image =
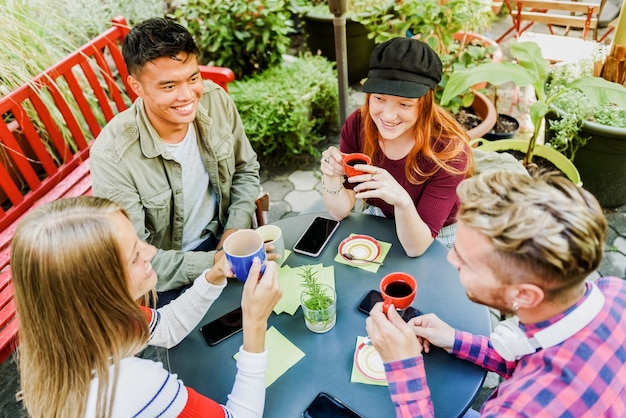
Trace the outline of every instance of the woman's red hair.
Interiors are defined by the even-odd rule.
[[[418,99],[415,109],[419,119],[413,128],[415,139],[415,144],[407,156],[405,174],[411,184],[420,184],[424,182],[438,170],[442,169],[453,175],[465,174],[468,178],[473,172],[474,165],[472,153],[470,152],[469,139],[466,132],[447,111],[434,102],[434,90],[429,90],[424,96]],[[364,153],[371,156],[375,165],[382,162],[384,155],[379,145],[379,132],[370,115],[369,102],[371,94],[367,94],[365,102],[361,108],[361,114],[364,126]],[[435,166],[432,170],[427,172],[419,167],[417,158],[419,154],[434,162]],[[456,168],[451,164],[462,160],[461,155],[468,159],[463,169]]]

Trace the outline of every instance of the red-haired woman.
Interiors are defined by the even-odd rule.
[[[366,213],[395,219],[397,235],[407,255],[413,257],[423,254],[436,237],[450,249],[454,240],[458,200],[456,194],[456,186],[473,171],[473,159],[465,131],[445,110],[435,103],[434,90],[441,79],[442,65],[438,56],[427,44],[411,38],[394,38],[376,47],[371,56],[368,78],[361,90],[367,93],[365,103],[347,118],[341,133],[340,149],[330,147],[322,153],[321,167],[324,205],[329,213],[337,219],[343,219],[352,211],[357,198],[366,200]],[[356,165],[355,168],[366,173],[344,179],[345,172],[342,165],[343,154],[363,152],[372,158],[371,165]]]

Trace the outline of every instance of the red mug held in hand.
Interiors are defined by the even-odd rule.
[[[417,289],[417,281],[410,275],[403,272],[395,272],[387,275],[380,281],[380,290],[384,301],[383,308],[384,313],[386,314],[390,305],[393,304],[397,310],[403,310],[409,307],[413,302],[415,298]]]
[[[347,176],[350,177],[362,174],[365,174],[365,172],[356,169],[353,167],[357,164],[364,164],[368,165],[371,164],[371,159],[368,155],[361,153],[353,153],[349,154],[345,154],[343,157],[343,166]]]

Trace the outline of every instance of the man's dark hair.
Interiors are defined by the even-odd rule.
[[[123,57],[130,74],[135,76],[140,74],[143,67],[146,63],[162,57],[168,57],[174,59],[178,54],[183,53],[197,55],[199,51],[191,35],[186,28],[170,19],[164,18],[151,18],[137,25],[131,30],[123,41],[122,50]]]

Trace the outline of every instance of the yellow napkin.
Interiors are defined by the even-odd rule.
[[[278,272],[278,280],[282,290],[282,296],[274,308],[274,313],[279,314],[286,311],[289,315],[294,315],[300,305],[300,296],[303,289],[301,285],[304,280],[300,275],[304,266],[293,268],[286,265],[281,267]],[[335,289],[334,270],[334,266],[329,266],[325,267],[321,264],[317,264],[310,266],[317,272],[318,282],[322,284],[326,284]]]
[[[265,346],[268,351],[268,366],[265,378],[265,386],[268,387],[290,368],[305,356],[305,353],[303,352],[276,329],[273,325],[266,332],[266,337]],[[239,353],[237,352],[233,357],[237,359]]]
[[[354,355],[353,360],[353,365],[351,377],[351,383],[360,383],[367,384],[384,386],[388,386],[388,382],[386,380],[382,381],[377,380],[373,380],[367,377],[360,372],[356,364],[356,360]],[[357,339],[355,349],[355,353],[356,355],[356,350],[361,343],[365,340],[365,337],[357,336]]]
[[[336,262],[360,268],[364,270],[376,273],[381,265],[373,263],[356,264],[346,261],[338,252],[334,260]],[[381,248],[379,256],[374,260],[382,262],[385,258],[388,252],[391,247],[391,243],[384,242],[379,240],[377,240]],[[349,236],[355,235],[354,233]]]

